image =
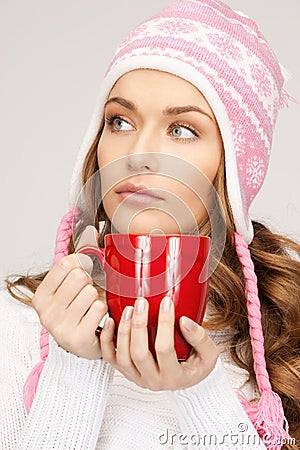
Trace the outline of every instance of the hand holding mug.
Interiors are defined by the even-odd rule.
[[[100,301],[97,289],[93,285],[92,279],[89,274],[92,270],[93,264],[91,258],[85,255],[80,255],[72,254],[61,258],[51,269],[38,287],[32,299],[32,305],[37,312],[41,323],[54,338],[58,345],[67,351],[84,358],[91,359],[98,359],[102,357],[99,337],[95,333],[96,328],[107,312],[107,306],[105,301]]]
[[[114,342],[114,320],[107,316],[100,338],[103,358],[123,374],[126,378],[140,386],[154,391],[165,390],[176,390],[192,386],[205,379],[213,369],[219,355],[219,349],[201,326],[185,317],[180,317],[180,328],[184,337],[193,348],[193,352],[186,361],[179,362],[174,346],[174,304],[170,298],[164,297],[160,305],[157,333],[155,341],[156,363],[149,349],[147,325],[149,305],[146,299],[140,298],[136,300],[134,307],[126,306],[119,324],[117,338],[117,351]]]

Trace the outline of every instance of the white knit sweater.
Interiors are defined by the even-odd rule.
[[[90,360],[78,357],[60,348],[50,334],[49,354],[42,372],[35,398],[28,416],[25,409],[22,396],[23,385],[31,369],[40,360],[39,339],[41,326],[38,315],[34,309],[12,298],[4,288],[0,292],[0,350],[1,360],[0,383],[0,450],[78,449],[87,450],[121,450],[191,449],[261,449],[265,448],[238,400],[233,388],[241,388],[249,399],[259,396],[256,390],[247,380],[247,372],[231,364],[226,344],[231,331],[209,333],[215,342],[221,346],[221,355],[214,369],[206,379],[194,386],[176,391],[153,391],[139,387],[127,379],[104,360]]]

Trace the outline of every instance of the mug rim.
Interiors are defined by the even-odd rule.
[[[104,236],[104,240],[105,239],[110,236],[117,236],[121,237],[132,236],[148,236],[152,238],[163,238],[180,237],[187,238],[202,239],[211,240],[211,237],[207,236],[199,235],[179,234],[171,234],[173,233],[167,234],[155,234],[151,235],[151,233],[109,233]]]

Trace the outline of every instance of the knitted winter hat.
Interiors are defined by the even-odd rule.
[[[102,82],[95,109],[77,159],[71,182],[70,201],[73,208],[63,219],[58,232],[56,254],[67,254],[70,232],[65,231],[77,220],[78,211],[75,207],[81,188],[81,172],[84,159],[99,129],[103,113],[104,104],[112,87],[119,77],[131,70],[142,68],[158,69],[174,74],[190,82],[199,89],[206,98],[214,112],[222,136],[225,154],[225,165],[228,195],[234,218],[235,228],[235,246],[244,271],[249,324],[256,377],[261,396],[260,401],[254,406],[239,394],[243,405],[261,436],[269,434],[269,449],[280,449],[283,437],[289,437],[280,397],[272,391],[266,366],[264,351],[264,341],[262,329],[256,276],[248,247],[253,238],[253,228],[249,215],[249,207],[263,184],[269,160],[273,132],[279,108],[287,104],[289,96],[283,89],[284,78],[282,69],[275,55],[253,21],[242,13],[234,11],[219,0],[179,0],[172,3],[158,14],[140,24],[122,41],[109,66]],[[32,403],[38,378],[43,366],[43,362],[35,368],[35,374],[27,380],[24,390],[24,398],[28,409]],[[47,356],[47,332],[43,330],[42,335],[43,361]]]

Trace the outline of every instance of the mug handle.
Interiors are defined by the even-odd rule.
[[[75,251],[76,254],[79,253],[88,255],[93,254],[91,255],[96,256],[99,262],[102,269],[104,270],[105,260],[105,250],[99,247],[89,246],[83,246]]]

